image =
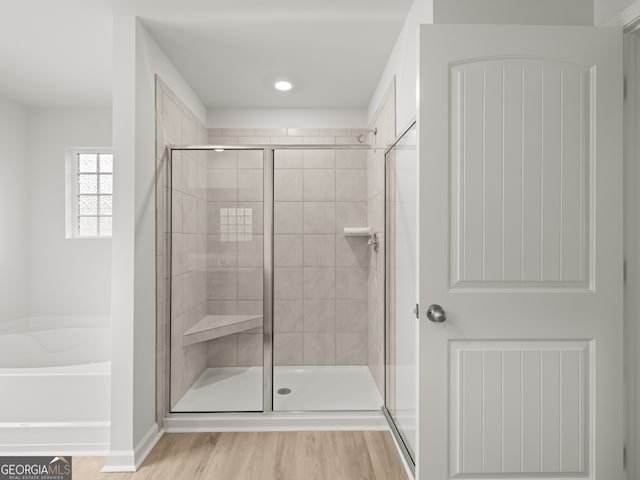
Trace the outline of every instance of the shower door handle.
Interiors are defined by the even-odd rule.
[[[426,315],[428,319],[432,322],[436,323],[440,323],[444,322],[447,318],[446,312],[444,310],[441,306],[436,304],[432,304],[427,308]]]

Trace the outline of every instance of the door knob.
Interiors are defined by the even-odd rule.
[[[447,318],[446,313],[442,307],[436,304],[432,304],[427,308],[426,315],[429,320],[435,323],[440,323],[444,322]]]

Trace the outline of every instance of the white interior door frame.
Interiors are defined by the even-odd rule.
[[[637,165],[640,151],[640,139],[637,133],[640,123],[640,1],[636,1],[618,15],[609,21],[606,25],[623,27],[625,32],[624,49],[625,94],[624,109],[624,171],[625,175],[624,194],[624,250],[626,273],[624,292],[625,372],[625,439],[627,480],[638,479],[640,458],[640,442],[638,438],[640,431],[640,369],[638,352],[640,351],[639,304],[636,298],[639,292],[640,250],[638,243],[640,236],[640,210],[638,203],[640,188],[640,170]]]
[[[624,47],[625,93],[624,108],[624,220],[625,229],[624,240],[624,250],[626,270],[624,297],[625,369],[625,427],[626,463],[627,479],[632,480],[637,478],[640,455],[640,443],[637,436],[640,431],[640,416],[638,412],[640,397],[638,390],[640,384],[638,362],[638,352],[640,345],[640,330],[638,326],[638,274],[640,270],[640,259],[638,241],[640,237],[640,210],[637,205],[640,188],[640,171],[637,167],[638,152],[640,152],[640,137],[637,133],[640,115],[640,30],[636,28],[625,34]],[[634,19],[628,25],[638,25],[638,19]]]

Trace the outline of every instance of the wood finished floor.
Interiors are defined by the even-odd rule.
[[[73,457],[73,480],[80,480],[335,480],[408,480],[390,433],[383,431],[359,431],[354,432],[271,432],[213,433],[168,433],[163,436],[139,470],[134,473],[99,473],[105,461],[103,457]]]

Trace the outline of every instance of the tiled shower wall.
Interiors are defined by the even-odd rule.
[[[173,232],[172,291],[171,307],[174,324],[173,333],[169,331],[167,287],[169,278],[168,251],[170,228],[167,216],[168,180],[168,159],[164,152],[167,145],[206,143],[206,129],[182,102],[160,79],[156,77],[156,160],[157,176],[156,180],[157,264],[157,409],[156,416],[160,426],[171,402],[175,403],[179,399],[206,367],[206,349],[202,346],[182,347],[182,333],[203,316],[206,308],[206,264],[205,260],[206,210],[205,160],[194,152],[189,154],[175,156],[173,171],[173,203],[172,216]],[[172,362],[169,366],[168,337],[173,334]],[[172,376],[171,393],[167,384],[169,367]]]
[[[343,226],[367,226],[366,155],[362,150],[335,150],[329,146],[335,144],[356,144],[356,136],[364,131],[359,129],[209,129],[209,144],[239,145],[256,144],[327,144],[328,150],[276,150],[275,155],[275,229],[274,262],[275,272],[274,361],[276,365],[304,365],[367,364],[367,286],[368,266],[366,238],[345,238],[342,234]],[[260,364],[262,352],[259,331],[225,337],[209,343],[209,366]],[[248,313],[259,313],[245,308],[258,308],[258,304],[248,304],[252,300],[226,299],[209,298],[209,313]],[[223,184],[233,185],[234,173],[228,171],[226,180],[210,163],[209,182],[221,189]],[[217,173],[220,178],[215,181],[211,177]]]
[[[374,231],[381,232],[380,239],[380,247],[377,253],[370,249],[369,256],[368,295],[368,362],[369,368],[378,387],[384,399],[385,371],[384,319],[385,315],[385,245],[384,241],[385,223],[385,148],[367,151],[367,206],[368,218]],[[391,83],[379,107],[370,124],[370,129],[377,128],[377,135],[369,134],[368,143],[381,147],[389,147],[396,137],[395,104],[395,83]]]
[[[260,129],[238,128],[209,128],[208,133],[208,143],[220,145],[298,145],[309,144],[320,145],[324,144],[329,145],[340,144],[344,145],[359,144],[355,138],[364,132],[364,129],[338,129],[316,128],[276,128]]]
[[[367,237],[348,237],[343,236],[343,227],[367,226],[366,209],[366,155],[364,150],[320,150],[276,150],[274,158],[275,173],[274,258],[275,275],[274,290],[274,360],[276,365],[367,365]]]
[[[207,191],[206,186],[206,155],[204,151],[173,151],[172,182],[172,194],[171,247],[172,251],[171,278],[171,403],[172,407],[177,403],[206,368],[206,344],[200,343],[183,346],[183,334],[202,319],[206,313],[207,277],[206,246]]]
[[[209,315],[263,315],[263,254],[264,250],[263,209],[263,150],[228,151],[208,152],[207,175],[208,196],[207,223],[208,280],[207,311]],[[220,337],[207,343],[208,367],[245,366],[261,366],[263,362],[263,342],[262,327],[246,332]]]

